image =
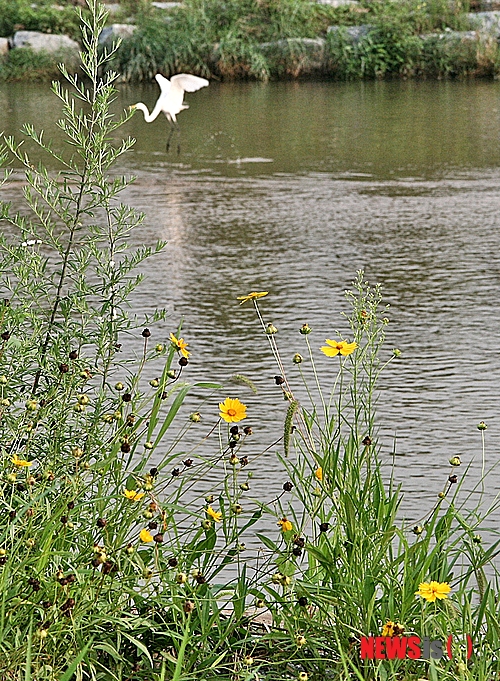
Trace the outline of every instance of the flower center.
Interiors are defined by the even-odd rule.
[[[234,417],[236,414],[237,413],[235,409],[231,408],[229,410],[228,408],[227,414],[232,417]]]

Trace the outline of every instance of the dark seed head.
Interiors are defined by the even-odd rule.
[[[234,449],[237,445],[238,444],[237,441],[233,440],[232,439],[229,443],[229,447],[230,449]]]
[[[131,447],[129,442],[124,442],[121,444],[121,448],[120,448],[123,453],[127,453],[131,451]]]
[[[319,525],[320,532],[327,532],[330,527],[330,524],[327,522],[324,522]]]
[[[157,534],[153,536],[153,538],[156,543],[160,543],[164,541],[163,540],[164,538],[162,533],[157,533]]]
[[[289,481],[288,481],[283,484],[283,490],[287,492],[289,492],[292,490],[293,486],[293,484]]]
[[[34,591],[39,591],[41,587],[40,584],[39,580],[35,578],[32,578],[28,579],[28,584],[33,590]]]
[[[204,575],[202,574],[197,574],[195,578],[198,584],[202,584],[206,583],[206,579]]]
[[[142,331],[142,337],[147,338],[149,338],[151,335],[150,329],[146,328]]]
[[[150,474],[152,477],[156,477],[158,475],[158,471],[159,472],[157,467],[154,467],[150,469]]]
[[[47,601],[43,601],[41,604],[44,609],[47,609],[51,607],[52,605],[52,603],[50,601],[46,600]]]
[[[230,433],[233,435],[235,435],[239,433],[239,427],[236,425],[235,425],[230,428]]]
[[[10,339],[10,333],[6,331],[7,332],[3,332],[1,335],[2,340],[7,341]]]
[[[367,436],[362,440],[362,444],[365,446],[370,446],[372,443],[371,437]]]
[[[193,460],[189,458],[183,461],[183,465],[186,467],[191,467],[193,463]]]
[[[161,399],[164,400],[168,398],[168,394],[165,390],[161,395]]]
[[[274,378],[276,385],[282,385],[284,382],[285,384],[285,380],[282,376],[276,375]]]
[[[248,465],[248,457],[246,456],[244,456],[240,458],[240,463],[241,467]]]
[[[65,363],[61,363],[59,366],[59,369],[60,373],[67,373],[69,370],[69,365]]]
[[[448,481],[452,484],[457,483],[458,480],[457,475],[453,474],[454,475],[449,475]]]
[[[172,477],[178,477],[180,474],[180,469],[178,468],[174,468],[171,473]]]
[[[157,529],[158,525],[159,524],[155,521],[150,521],[148,524],[148,528],[151,529]]]
[[[70,510],[74,509],[75,505],[74,501],[69,501],[67,504],[67,508]]]
[[[168,565],[173,568],[177,567],[178,565],[178,560],[174,557],[173,557],[168,560]]]
[[[12,521],[16,516],[16,510],[11,510],[9,513],[9,517]]]
[[[98,518],[98,520],[96,522],[96,526],[100,528],[104,528],[107,524],[107,520],[103,518]]]
[[[122,399],[125,402],[129,402],[132,400],[132,396],[130,392],[129,394],[128,392],[123,394]]]
[[[187,358],[183,357],[182,357],[178,360],[178,364],[182,367],[189,365],[187,364],[189,363]]]
[[[308,601],[307,597],[303,596],[302,596],[298,599],[298,603],[301,607],[305,607],[308,605]]]
[[[250,436],[248,435],[252,435],[253,432],[251,427],[250,426],[246,426],[243,431],[245,435]]]
[[[74,360],[78,358],[78,352],[74,350],[69,353],[69,359]]]
[[[301,548],[303,548],[305,544],[305,540],[302,538],[298,536],[296,536],[295,538],[294,536],[293,542],[295,545]]]
[[[60,520],[62,524],[67,524],[68,520],[68,516],[64,515],[62,516],[61,516]]]
[[[299,556],[302,554],[302,548],[301,548],[298,546],[297,546],[293,548],[292,553],[293,555],[298,557]]]

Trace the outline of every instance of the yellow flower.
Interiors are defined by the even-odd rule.
[[[350,343],[346,341],[337,341],[326,339],[327,346],[323,346],[319,349],[328,357],[333,357],[340,353],[342,356],[346,356],[352,353],[358,346],[356,342]]]
[[[236,299],[241,301],[240,305],[248,301],[249,300],[255,300],[264,297],[268,295],[268,292],[252,292],[244,296],[240,296]]]
[[[429,602],[434,602],[438,599],[446,599],[451,590],[451,588],[447,582],[441,583],[432,580],[430,583],[424,582],[419,584],[419,590],[414,594],[420,596]]]
[[[16,455],[18,454],[14,454],[13,458],[11,460],[14,465],[20,467],[27,467],[31,466],[33,462],[30,462],[26,460],[22,459],[21,459]]]
[[[170,335],[170,340],[175,349],[180,352],[181,355],[187,359],[191,353],[186,349],[189,344],[185,342],[183,338],[177,339],[175,335],[172,332]]]
[[[220,512],[215,511],[210,505],[206,510],[207,515],[211,518],[216,522],[221,522],[222,518],[222,513]]]
[[[388,620],[385,624],[382,629],[381,636],[384,637],[392,637],[394,633],[394,629],[395,623],[392,621]]]
[[[128,499],[134,501],[138,501],[144,497],[145,495],[144,493],[133,490],[124,489],[123,492],[124,496]]]
[[[219,403],[220,416],[226,423],[236,423],[246,418],[246,411],[247,407],[237,399],[226,398],[223,403]]]
[[[146,529],[142,529],[140,533],[140,540],[145,543],[149,543],[149,542],[153,541],[153,537],[151,533]]]
[[[283,517],[283,518],[279,520],[277,524],[281,526],[282,532],[286,532],[292,530],[293,526],[291,522],[285,517]]]
[[[315,477],[320,481],[324,480],[323,479],[323,474],[322,467],[319,467],[315,472]]]

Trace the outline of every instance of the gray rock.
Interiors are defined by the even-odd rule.
[[[353,6],[359,6],[358,0],[314,0],[319,4],[327,5],[331,6],[335,8],[340,7],[352,5]]]
[[[112,3],[108,4],[105,4],[104,7],[109,14],[111,16],[117,14],[119,14],[122,10],[121,5],[118,3]]]
[[[348,40],[354,44],[357,43],[364,37],[372,30],[373,26],[369,24],[361,24],[363,25],[344,27],[346,26],[329,26],[327,30],[328,33],[335,33],[344,34],[348,39]]]
[[[78,43],[65,35],[51,34],[46,34],[35,31],[28,31],[22,30],[15,33],[12,40],[12,47],[17,48],[30,48],[35,52],[46,51],[44,52],[54,53],[62,51],[71,52],[77,54],[80,48]]]
[[[10,48],[9,39],[7,38],[2,37],[1,39],[0,37],[0,56],[3,56],[7,54]]]
[[[169,10],[178,7],[182,6],[182,2],[151,2],[152,6],[158,9],[165,10]]]
[[[110,26],[106,26],[101,32],[98,40],[100,44],[110,43],[115,42],[118,38],[125,39],[132,36],[137,27],[131,24],[111,24]]]
[[[490,33],[500,38],[500,11],[486,11],[488,12],[470,13],[467,15],[470,22],[471,27],[483,32]]]
[[[420,37],[424,42],[428,41],[465,42],[477,42],[481,35],[476,31],[458,31],[446,30],[442,32],[438,33],[421,34]]]
[[[275,41],[260,44],[259,46],[264,54],[275,58],[283,56],[287,59],[291,56],[298,60],[297,67],[299,73],[304,74],[312,73],[323,67],[325,56],[325,40],[321,38],[312,39],[308,38],[292,38],[290,39],[282,39]]]

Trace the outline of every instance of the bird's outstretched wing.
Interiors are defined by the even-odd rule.
[[[178,74],[171,77],[170,81],[173,87],[178,87],[183,90],[187,92],[194,92],[204,87],[209,85],[209,81],[203,78],[189,74]]]

